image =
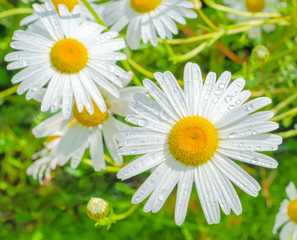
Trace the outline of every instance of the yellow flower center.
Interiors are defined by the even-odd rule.
[[[246,0],[246,9],[250,12],[256,13],[254,12],[259,12],[263,11],[263,10],[265,6],[265,0]]]
[[[130,4],[131,6],[136,12],[143,13],[149,12],[157,8],[160,4],[162,0],[130,0]]]
[[[78,109],[76,103],[74,106],[73,112],[74,116],[78,122],[82,125],[86,127],[93,127],[97,126],[102,123],[106,119],[108,115],[107,111],[104,113],[101,112],[97,105],[93,102],[94,108],[94,114],[92,115],[91,116],[85,107],[81,113],[78,112]],[[69,127],[71,127],[75,122],[72,124],[71,122]]]
[[[288,216],[290,220],[296,223],[297,223],[297,198],[295,199],[289,203],[288,210]]]
[[[175,124],[170,133],[168,141],[170,151],[174,158],[179,161],[186,165],[197,166],[205,163],[212,158],[216,151],[218,147],[218,134],[216,129],[213,124],[206,119],[202,117],[196,116],[190,116],[180,120]]]
[[[88,52],[85,46],[77,40],[69,38],[65,38],[55,43],[51,50],[50,56],[51,62],[54,68],[60,72],[70,74],[78,73],[79,72],[85,67],[88,61]]]
[[[70,13],[71,12],[75,6],[79,3],[79,0],[51,0],[51,1],[55,7],[58,13],[59,13],[58,5],[61,4],[65,5],[68,9]]]

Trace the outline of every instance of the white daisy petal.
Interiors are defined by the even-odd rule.
[[[118,165],[122,165],[123,164],[123,160],[122,156],[119,155],[118,151],[117,136],[120,129],[114,117],[110,116],[103,122],[102,127],[103,125],[103,135],[105,143],[110,154],[112,158]]]
[[[292,235],[295,225],[293,222],[290,222],[286,223],[282,229],[281,228],[280,235],[280,240],[288,240]]]
[[[194,176],[196,188],[200,201],[203,210],[207,221],[210,224],[218,223],[220,218],[219,214],[219,210],[217,202],[214,198],[214,194],[213,193],[210,189],[208,184],[208,180],[204,175],[203,169],[204,170],[203,164],[196,169]]]
[[[157,190],[158,192],[156,195],[155,200],[152,207],[152,212],[155,213],[159,211],[161,209],[169,195],[172,191],[173,189],[176,185],[179,180],[181,175],[180,171],[176,170],[175,171],[173,167],[173,170],[168,176],[164,183],[160,189],[155,189],[155,193]]]
[[[189,167],[186,170],[182,171],[182,174],[178,183],[177,196],[175,208],[175,220],[176,224],[180,226],[184,221],[186,217],[188,206],[189,201],[191,194],[194,178],[194,170]]]
[[[75,6],[70,14],[67,5],[60,4],[58,5],[47,0],[44,4],[34,4],[33,7],[39,20],[29,25],[26,31],[19,30],[14,33],[13,41],[10,46],[17,51],[8,54],[5,58],[9,63],[6,68],[10,70],[17,69],[21,69],[19,73],[12,79],[12,83],[21,83],[17,94],[22,94],[27,91],[26,99],[29,100],[35,97],[43,88],[47,89],[44,97],[42,101],[41,110],[56,112],[62,106],[65,118],[70,117],[70,113],[73,107],[72,102],[73,94],[80,113],[85,107],[91,115],[94,111],[92,100],[104,113],[106,109],[105,103],[96,83],[105,90],[118,97],[118,91],[113,84],[119,87],[123,86],[121,78],[130,80],[129,74],[121,68],[116,65],[116,61],[126,59],[126,54],[115,52],[126,47],[124,39],[120,38],[116,38],[119,34],[115,32],[110,32],[102,33],[105,28],[97,23],[88,21],[86,18],[94,19],[81,1],[79,1],[80,8]]]
[[[128,25],[126,34],[128,45],[133,49],[137,49],[139,45],[141,38],[145,44],[151,42],[153,46],[157,46],[157,34],[163,39],[166,37],[171,39],[172,34],[177,34],[178,30],[175,21],[181,24],[186,24],[185,18],[196,18],[197,14],[189,9],[195,6],[188,1],[171,1],[163,0],[155,2],[148,1],[139,5],[139,2],[124,0],[119,1],[111,1],[102,5],[102,19],[108,26],[112,25],[111,30],[119,31]]]
[[[164,75],[160,73],[155,73],[154,75],[159,84],[166,95],[169,101],[172,106],[178,113],[180,117],[185,117],[188,113],[184,110],[187,109],[186,102],[184,94],[182,90],[178,84],[174,76],[169,72],[165,72]]]
[[[86,147],[84,146],[75,151],[75,153],[71,156],[71,160],[70,164],[71,168],[75,168],[73,169],[77,168],[81,161],[83,156],[86,149]]]
[[[276,216],[275,222],[273,228],[273,233],[276,234],[278,229],[287,222],[289,221],[289,219],[287,213],[279,212]]]
[[[156,186],[168,168],[168,166],[164,163],[163,163],[158,166],[146,180],[140,187],[133,196],[132,199],[132,203],[135,204],[142,202],[145,198],[147,198],[156,187]]]
[[[228,205],[234,212],[234,213],[238,215],[242,213],[242,208],[241,203],[237,194],[233,186],[229,180],[222,174],[220,172],[213,164],[213,163],[210,162],[209,165],[209,169],[212,173],[214,178],[215,178],[217,183],[219,184],[219,188],[221,189],[222,193],[223,194]]]
[[[236,111],[234,110],[222,118],[221,117],[220,121],[217,126],[219,128],[221,128],[227,125],[229,125],[238,120],[242,119],[249,114],[261,108],[262,108],[271,103],[271,99],[267,97],[259,97],[261,98],[257,98],[250,101],[237,108]]]
[[[92,132],[90,138],[89,143],[90,141],[90,153],[93,164],[95,171],[99,171],[106,168],[106,165],[104,157],[104,148],[102,139],[102,135],[100,129],[95,127]]]
[[[224,72],[223,72],[217,81],[214,87],[210,96],[209,95],[208,103],[204,112],[204,114],[203,116],[208,119],[211,119],[211,113],[214,108],[216,108],[213,106],[218,106],[220,98],[222,97],[228,85],[231,78],[231,73],[227,71],[226,71]]]
[[[215,85],[216,81],[216,74],[212,72],[208,73],[204,83],[202,93],[200,97],[199,104],[197,107],[198,109],[198,114],[199,116],[203,116],[208,103],[209,98],[212,91]]]
[[[87,129],[83,128],[82,128],[76,123],[69,129],[61,139],[59,143],[55,149],[52,152],[53,155],[60,153],[64,156],[69,156],[75,152],[87,143],[89,134]]]
[[[167,165],[167,169],[163,176],[161,180],[153,191],[152,195],[149,198],[144,207],[144,212],[148,212],[151,211],[155,213],[155,212],[159,211],[161,207],[162,207],[168,196],[173,189],[179,179],[179,171],[176,171],[172,166],[172,165],[167,162],[164,163]]]
[[[239,78],[239,79],[234,80],[228,87],[225,92],[223,89],[221,84],[221,88],[219,88],[222,94],[217,103],[215,108],[214,109],[210,111],[210,114],[209,119],[213,120],[212,119],[216,116],[217,116],[218,112],[222,111],[222,110],[226,104],[226,103],[230,103],[242,90],[245,84],[245,80],[243,78]]]
[[[184,80],[185,84],[184,91],[188,106],[189,106],[190,112],[191,115],[195,115],[197,111],[197,106],[199,106],[199,98],[200,98],[203,85],[203,81],[200,68],[197,64],[189,63],[185,66],[184,75],[185,79]]]
[[[293,182],[290,182],[286,189],[287,196],[288,196],[291,201],[297,198],[297,190]]]
[[[226,175],[231,181],[244,191],[250,195],[256,197],[258,194],[258,192],[261,188],[259,184],[248,174],[245,171],[232,161],[226,157],[216,154],[213,158],[212,160],[222,173]]]
[[[141,157],[124,167],[117,173],[117,177],[122,180],[124,180],[134,176],[158,165],[165,161],[167,156],[164,152],[153,152],[155,153],[150,153],[145,155]]]
[[[197,192],[208,224],[220,223],[220,206],[225,214],[230,214],[231,210],[238,215],[242,213],[242,207],[238,196],[231,182],[250,195],[256,197],[261,188],[257,181],[235,163],[232,159],[274,169],[278,163],[273,159],[257,151],[272,151],[277,149],[282,140],[279,136],[264,133],[276,129],[278,124],[268,120],[273,116],[269,111],[252,113],[271,102],[269,98],[259,98],[243,104],[250,96],[250,91],[242,91],[245,83],[240,77],[228,86],[231,76],[229,72],[224,72],[216,83],[216,74],[208,73],[204,85],[199,65],[188,63],[184,72],[185,90],[181,89],[173,75],[169,72],[154,74],[162,90],[147,78],[142,83],[153,99],[143,94],[135,94],[134,99],[129,105],[135,115],[127,115],[126,121],[139,126],[126,128],[119,133],[119,153],[123,155],[137,155],[144,154],[118,172],[118,178],[124,180],[150,169],[155,169],[149,177],[132,198],[132,203],[139,203],[151,194],[144,207],[145,212],[151,211],[156,212],[160,210],[173,188],[178,184],[177,199],[175,213],[175,220],[178,225],[182,224],[185,219],[193,182],[195,181]]]
[[[162,108],[154,101],[152,100],[147,96],[143,94],[136,94],[134,97],[134,101],[129,104],[130,109],[142,117],[146,117],[148,119],[155,121],[159,121],[161,125],[167,128],[171,128],[171,124],[169,121],[173,122],[170,117],[166,112],[162,112]]]
[[[251,122],[243,124],[238,124],[234,126],[229,128],[225,128],[218,130],[218,131],[220,138],[225,139],[232,139],[248,137],[257,134],[259,134],[275,130],[279,127],[278,123],[274,122],[271,122],[264,121],[260,122]]]
[[[129,108],[128,104],[133,100],[134,95],[138,95],[140,93],[144,93],[145,91],[146,90],[142,87],[132,86],[134,87],[125,88],[120,90],[120,97],[118,98],[116,98],[108,99],[109,101],[110,110],[116,114],[122,116],[127,116],[127,115],[132,113],[132,112]]]
[[[179,118],[176,112],[176,111],[171,105],[166,97],[166,96],[153,82],[148,79],[145,79],[143,82],[144,87],[146,88],[148,92],[159,104],[174,120],[177,120]]]

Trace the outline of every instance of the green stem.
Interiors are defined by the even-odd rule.
[[[86,0],[81,0],[86,7],[94,17],[97,22],[101,25],[105,26],[106,28],[106,26],[102,20],[100,18],[89,2]]]
[[[218,32],[221,34],[219,34],[215,37],[209,41],[206,41],[191,51],[183,55],[181,55],[174,57],[172,57],[169,59],[175,62],[182,62],[194,57],[204,50],[204,48],[211,46],[213,43],[217,41],[220,37],[224,35],[224,33],[222,32]]]
[[[249,11],[243,12],[235,10],[232,8],[218,4],[217,4],[210,0],[204,0],[204,3],[210,7],[217,10],[226,12],[231,13],[235,15],[243,16],[248,17],[278,17],[282,15],[278,13],[267,13],[261,12],[257,13],[247,12]]]
[[[122,167],[116,165],[114,166],[106,166],[105,170],[103,170],[104,172],[117,173],[121,168]],[[92,166],[93,168],[93,164],[91,160],[89,159],[84,158],[82,161],[84,163],[89,166]],[[105,159],[106,161],[106,158]]]
[[[288,111],[276,116],[271,119],[273,121],[279,121],[287,117],[293,115],[294,117],[297,113],[297,107],[295,108],[294,108]]]
[[[35,11],[31,8],[13,8],[15,9],[11,9],[1,12],[0,15],[0,19],[5,18],[10,16],[19,15],[27,14],[31,14]]]
[[[277,133],[277,135],[281,136],[283,138],[287,138],[297,136],[297,129],[292,129],[294,130],[291,130],[284,132]]]
[[[121,62],[124,67],[126,70],[127,71],[132,71],[131,67],[128,61],[129,60],[124,60]],[[142,84],[138,77],[134,74],[133,75],[133,80],[132,78],[133,83],[137,86],[142,86]]]
[[[260,25],[267,24],[280,24],[284,25],[288,24],[291,18],[288,15],[287,17],[283,17],[271,19],[262,19],[247,21],[240,24],[234,24],[227,27],[216,32],[209,33],[184,39],[168,39],[167,42],[168,44],[172,45],[187,44],[194,43],[208,39],[213,38],[215,38],[221,35],[231,35],[247,31],[255,27],[262,26]],[[158,39],[159,42],[162,42],[162,40]]]
[[[154,78],[154,74],[151,72],[147,70],[140,66],[140,65],[130,58],[127,59],[127,60],[129,64],[139,72],[146,76],[146,77],[150,78]]]
[[[207,25],[211,28],[216,31],[220,30],[219,29],[204,13],[202,10],[203,9],[198,9],[197,11],[198,13],[202,18]]]
[[[4,98],[13,94],[17,91],[18,86],[16,85],[12,87],[1,92],[0,93],[0,99],[3,98]]]
[[[297,97],[297,93],[293,94],[295,95],[292,95],[288,98],[280,103],[273,109],[271,111],[275,114],[280,111],[280,110],[284,108],[293,102],[294,102]]]
[[[264,90],[262,91],[252,92],[252,95],[250,96],[254,97],[258,97],[262,96],[266,94],[274,94],[291,93],[295,91],[294,89],[286,88],[284,89],[278,89]]]
[[[136,209],[138,205],[132,205],[127,211],[121,214],[115,215],[113,219],[116,220],[122,220],[126,218],[132,214]]]

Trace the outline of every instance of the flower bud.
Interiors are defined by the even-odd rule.
[[[90,218],[96,221],[100,221],[99,220],[104,218],[108,215],[109,211],[109,207],[108,203],[104,200],[100,198],[91,198],[87,206],[87,213]]]
[[[266,49],[268,48],[262,45],[260,45],[256,46],[252,51],[252,55],[251,53],[252,60],[256,61],[254,62],[260,62],[258,63],[265,62],[269,59],[270,53],[268,49]]]

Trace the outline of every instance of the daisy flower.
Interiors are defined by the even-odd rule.
[[[126,37],[127,39],[127,44],[133,49],[138,49],[141,37],[145,44],[150,41],[153,46],[157,46],[157,34],[163,39],[167,38],[171,40],[173,34],[178,34],[178,29],[174,21],[175,21],[183,25],[187,24],[185,18],[196,18],[197,14],[193,11],[188,9],[195,7],[191,2],[184,0],[118,0],[116,1],[111,1],[103,5],[99,15],[102,16],[104,22],[109,26],[113,25],[111,28],[112,31],[120,31],[127,25],[128,25]]]
[[[287,195],[289,199],[289,200],[285,199],[281,204],[281,206],[279,212],[276,216],[275,223],[273,229],[273,233],[276,234],[278,229],[283,225],[285,225],[284,226],[280,232],[280,240],[286,240],[290,239],[293,240],[297,240],[297,190],[293,182],[290,182],[286,189]]]
[[[37,4],[33,4],[35,11],[40,17],[41,21],[31,24],[26,31],[18,30],[14,33],[11,47],[19,51],[17,51],[7,54],[4,60],[13,62],[7,65],[8,70],[23,69],[12,78],[12,83],[21,83],[18,88],[17,93],[22,94],[27,91],[26,99],[30,100],[45,86],[47,89],[41,105],[41,111],[47,111],[56,112],[60,106],[61,101],[64,117],[67,118],[70,116],[74,98],[77,104],[79,112],[83,112],[84,106],[90,114],[93,114],[94,110],[91,98],[103,113],[107,110],[103,97],[98,89],[98,86],[113,94],[117,97],[119,94],[117,87],[123,87],[120,78],[129,79],[129,74],[116,65],[116,61],[126,59],[126,55],[115,51],[125,48],[125,43],[124,39],[113,39],[119,34],[115,32],[111,32],[101,33],[105,28],[98,24],[87,21],[81,21],[76,6],[71,15],[68,10],[64,5],[59,5],[60,16],[56,13],[52,15],[48,16],[47,11],[55,11],[52,4],[46,4],[46,10]]]
[[[35,160],[28,168],[26,171],[27,175],[31,176],[36,180],[38,179],[40,184],[43,185],[49,183],[51,179],[51,171],[55,169],[58,163],[58,159],[56,156],[49,154],[58,143],[60,141],[61,137],[60,133],[55,133],[55,134],[51,136],[46,140],[44,144],[44,148],[40,151],[36,153],[32,156],[32,159]]]
[[[40,4],[40,7],[44,8],[46,11],[46,3],[50,4],[49,3],[53,4],[57,12],[59,13],[59,5],[62,4],[66,6],[69,12],[73,12],[72,11],[76,5],[80,5],[80,13],[83,19],[95,20],[93,16],[90,12],[80,0],[41,0],[42,4]],[[34,22],[39,19],[39,18],[38,14],[34,13],[33,14],[22,19],[20,23],[21,26],[24,26]],[[95,3],[98,0],[87,0],[95,11],[98,12],[99,10],[99,5]],[[55,14],[55,11],[49,11],[48,14]]]
[[[230,7],[235,10],[243,12],[259,13],[262,12],[277,12],[277,5],[279,1],[277,0],[243,0],[245,1],[239,0],[224,0],[224,4],[228,5]],[[265,32],[269,33],[275,30],[275,26],[270,24],[266,24],[262,27],[257,27],[253,28],[247,32],[249,37],[252,39],[255,39],[261,36],[261,34],[262,28]],[[246,17],[229,14],[228,17],[233,20],[239,23],[248,20],[252,20],[256,18],[252,17]]]
[[[120,155],[143,155],[120,170],[117,175],[119,179],[125,180],[149,169],[153,169],[152,173],[134,195],[132,199],[133,204],[139,203],[150,195],[144,207],[145,212],[158,212],[173,189],[177,185],[177,197],[175,209],[175,223],[181,225],[185,219],[193,182],[195,183],[198,194],[208,224],[219,223],[220,219],[219,205],[225,214],[230,214],[230,209],[236,214],[242,213],[242,206],[235,190],[231,182],[250,195],[256,197],[261,186],[245,171],[231,159],[268,168],[276,168],[278,164],[274,159],[257,151],[275,151],[283,140],[280,136],[264,133],[278,128],[278,123],[267,121],[273,116],[272,112],[267,111],[252,113],[272,102],[268,97],[262,97],[244,103],[251,95],[249,90],[242,91],[246,81],[241,78],[235,80],[229,85],[231,74],[226,71],[216,80],[216,73],[210,72],[203,83],[200,69],[197,64],[188,63],[185,68],[184,77],[184,91],[180,87],[175,78],[170,72],[158,73],[154,75],[162,90],[155,85],[151,80],[145,79],[143,83],[145,88],[155,101],[143,94],[136,94],[129,106],[136,114],[126,116],[126,121],[139,126],[140,127],[131,127],[120,132],[119,151]]]
[[[72,114],[68,120],[63,119],[62,113],[58,113],[41,123],[33,129],[33,134],[38,138],[46,137],[55,135],[56,132],[63,132],[61,139],[57,145],[52,149],[51,154],[53,156],[57,156],[57,162],[61,165],[65,165],[71,158],[71,167],[76,168],[79,164],[86,150],[89,149],[92,162],[95,170],[98,171],[105,168],[103,139],[112,158],[116,164],[121,165],[124,159],[118,153],[117,137],[119,130],[128,126],[114,117],[114,114],[121,116],[126,116],[130,111],[127,103],[132,100],[133,95],[137,92],[145,92],[143,87],[129,87],[119,90],[120,96],[116,98],[106,92],[105,97],[107,105],[107,110],[103,113],[94,103],[94,114],[91,116],[85,108],[80,112],[75,104]]]

